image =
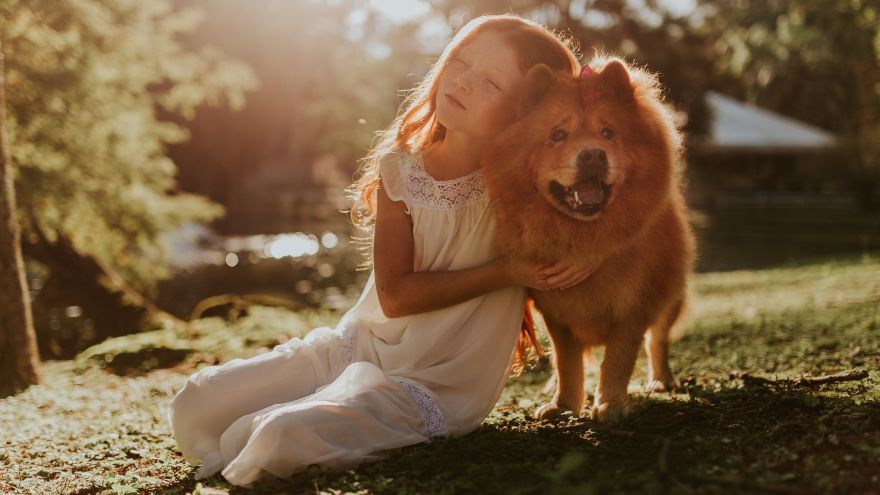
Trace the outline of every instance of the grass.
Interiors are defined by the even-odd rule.
[[[332,473],[311,469],[288,480],[268,480],[252,490],[257,493],[695,493],[880,493],[880,259],[865,256],[755,271],[737,271],[694,275],[691,285],[693,300],[681,339],[673,345],[672,364],[683,386],[673,395],[644,392],[645,362],[641,357],[630,387],[634,402],[633,413],[619,424],[604,427],[574,416],[557,423],[537,422],[531,414],[549,397],[540,390],[549,375],[545,364],[510,380],[494,411],[477,430],[464,437],[406,448],[390,453],[384,460],[349,471]],[[43,383],[0,402],[0,423],[4,432],[0,452],[0,492],[44,494],[141,493],[170,494],[246,493],[218,476],[197,483],[192,479],[196,468],[182,460],[166,423],[164,408],[189,375],[201,366],[252,355],[320,324],[335,324],[338,313],[300,313],[254,306],[249,316],[228,324],[216,318],[199,320],[191,337],[159,331],[108,340],[80,354],[75,360],[43,363]],[[803,375],[818,376],[850,370],[868,370],[863,379],[824,384],[798,384],[794,379]],[[595,388],[595,373],[588,374],[588,391]]]

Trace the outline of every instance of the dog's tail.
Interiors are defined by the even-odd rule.
[[[527,297],[525,302],[523,318],[519,337],[516,350],[516,356],[513,367],[514,373],[518,374],[522,372],[529,361],[535,360],[543,355],[544,353],[536,334],[536,323],[534,314],[537,310],[531,297]]]

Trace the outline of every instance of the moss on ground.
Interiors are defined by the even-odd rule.
[[[494,411],[475,432],[460,438],[406,448],[390,453],[385,460],[338,474],[311,470],[287,480],[269,480],[256,486],[256,493],[707,493],[880,493],[880,270],[880,259],[864,257],[763,270],[695,275],[692,281],[693,301],[682,337],[673,347],[672,364],[684,386],[674,395],[644,392],[645,362],[641,357],[631,384],[633,413],[619,424],[604,427],[574,416],[557,423],[538,422],[531,415],[549,396],[541,391],[549,373],[543,366],[511,379]],[[182,460],[164,418],[168,402],[189,374],[202,366],[253,355],[321,324],[335,324],[338,313],[296,313],[268,308],[254,308],[249,316],[230,324],[215,318],[198,321],[191,336],[181,336],[163,330],[109,340],[82,353],[75,361],[44,362],[44,382],[16,396],[0,400],[0,422],[4,432],[0,454],[0,493],[141,493],[246,493],[217,476],[198,483],[192,479],[196,468]],[[825,384],[798,383],[797,377],[826,375],[851,370],[867,370],[865,378]],[[588,376],[588,390],[595,388],[595,373]]]

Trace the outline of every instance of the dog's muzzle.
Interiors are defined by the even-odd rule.
[[[606,151],[599,149],[585,149],[578,155],[577,166],[577,174],[574,182],[569,185],[564,185],[555,180],[550,181],[549,190],[552,196],[564,207],[579,215],[591,216],[603,211],[611,194],[611,186],[604,184],[608,174],[608,161]]]

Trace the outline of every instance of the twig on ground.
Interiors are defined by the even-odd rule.
[[[582,424],[560,426],[552,428],[553,431],[585,431],[590,430],[610,434],[608,435],[631,438],[638,434],[635,432],[607,427],[597,424],[582,423]]]
[[[797,384],[818,384],[836,382],[861,380],[868,377],[868,370],[851,370],[849,371],[828,375],[809,377],[803,377],[796,381]]]
[[[814,376],[803,376],[799,378],[792,378],[774,379],[751,375],[749,372],[730,372],[731,378],[738,378],[748,383],[759,384],[786,385],[814,385],[838,382],[861,380],[868,377],[868,370],[850,370],[842,372],[826,375]]]

